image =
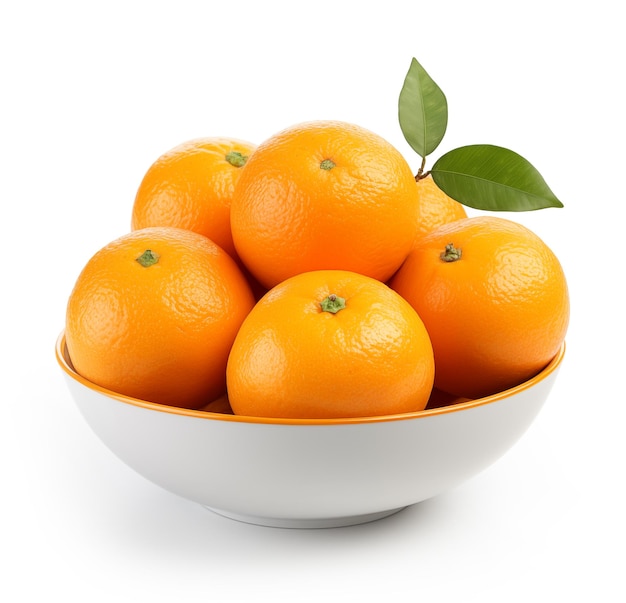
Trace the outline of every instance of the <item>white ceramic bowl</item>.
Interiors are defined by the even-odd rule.
[[[134,399],[103,389],[74,372],[62,332],[56,344],[56,355],[73,398],[93,431],[121,460],[149,480],[174,493],[198,503],[221,515],[250,523],[284,527],[331,527],[355,524],[378,519],[453,488],[492,464],[518,440],[535,418],[549,394],[565,352],[565,346],[542,372],[523,384],[496,395],[409,414],[341,420],[272,420],[169,407]]]

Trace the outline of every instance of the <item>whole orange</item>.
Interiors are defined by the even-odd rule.
[[[153,227],[135,231],[119,238],[102,248],[89,260],[79,276],[69,298],[66,316],[66,339],[69,355],[77,372],[94,383],[116,392],[157,403],[192,408],[201,407],[224,393],[227,357],[239,326],[254,304],[252,293],[234,260],[218,246],[207,238],[191,231],[168,227]]]
[[[360,126],[337,121],[315,121],[292,126],[264,141],[250,158],[235,189],[231,207],[231,227],[237,253],[255,277],[268,288],[297,273],[321,269],[340,269],[358,272],[384,281],[399,267],[411,248],[417,230],[417,191],[410,167],[398,150],[378,135]]]
[[[422,239],[390,282],[390,286],[411,303],[426,325],[433,345],[436,365],[435,387],[456,396],[472,398],[481,397],[509,388],[526,380],[538,372],[555,356],[565,337],[569,319],[569,300],[566,279],[557,257],[539,237],[523,225],[500,217],[482,216],[459,220],[440,227]]]
[[[230,206],[234,189],[248,158],[255,148],[253,143],[225,137],[205,137],[188,141],[177,146],[160,156],[147,170],[137,191],[132,212],[131,226],[133,230],[153,226],[170,226],[188,229],[208,237],[234,257],[235,252],[230,229]]]
[[[424,178],[420,178],[417,182],[418,194],[418,240],[436,228],[444,224],[468,217],[464,206],[460,203],[450,197],[438,187],[430,175]]]
[[[235,414],[260,417],[320,419],[374,416],[422,410],[427,403],[433,384],[434,363],[431,342],[420,318],[407,302],[380,281],[349,271],[323,270],[299,274],[278,284],[262,298],[244,321],[234,342],[227,366],[227,381],[230,404]]]

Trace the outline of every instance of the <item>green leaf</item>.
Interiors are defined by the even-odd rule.
[[[398,111],[400,126],[404,136],[408,143],[423,159],[435,150],[441,141],[447,128],[448,110],[446,98],[441,90],[415,58],[413,58],[399,96]]]
[[[431,170],[434,181],[447,195],[467,206],[482,210],[495,211],[526,211],[552,207],[563,207],[538,171],[525,159],[513,151],[493,145],[471,145],[458,148],[448,152],[436,161]]]

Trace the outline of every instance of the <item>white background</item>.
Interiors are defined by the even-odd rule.
[[[190,2],[6,2],[0,10],[0,128],[2,383],[0,426],[0,506],[0,599],[14,602],[54,599],[96,601],[363,601],[545,601],[556,600],[623,601],[626,532],[624,482],[626,400],[623,385],[625,322],[621,286],[624,279],[624,56],[622,17],[613,0],[506,3],[485,1],[385,2]],[[399,147],[415,170],[420,163],[403,139],[396,118],[397,97],[412,56],[416,56],[447,95],[450,114],[448,133],[432,158],[462,144],[491,143],[509,147],[533,162],[566,208],[509,216],[532,227],[559,255],[571,285],[572,313],[566,360],[546,406],[522,440],[501,460],[466,485],[382,521],[353,528],[307,531],[262,528],[224,519],[154,486],[125,467],[92,434],[70,399],[52,350],[63,324],[66,299],[81,267],[98,248],[129,230],[131,205],[142,175],[156,157],[181,141],[204,135],[228,135],[259,142],[286,126],[305,120],[331,118],[351,121],[374,130]]]

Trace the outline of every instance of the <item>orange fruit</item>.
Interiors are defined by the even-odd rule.
[[[135,197],[132,213],[131,226],[133,230],[156,226],[169,226],[188,229],[208,237],[234,257],[235,252],[230,229],[230,206],[234,188],[248,158],[255,148],[255,144],[231,138],[217,137],[206,137],[188,141],[177,146],[160,156],[149,168],[143,178]]]
[[[218,246],[207,238],[191,231],[168,227],[154,227],[135,231],[119,238],[98,251],[87,263],[78,278],[68,301],[66,317],[66,339],[69,355],[77,372],[95,384],[122,394],[153,402],[182,407],[199,408],[224,393],[227,356],[239,326],[254,304],[253,296],[235,261]]]
[[[435,387],[458,397],[476,398],[504,390],[528,379],[541,370],[557,353],[565,337],[569,318],[569,300],[566,279],[558,259],[543,241],[525,226],[500,217],[485,216],[462,219],[440,227],[422,239],[390,282],[390,286],[408,300],[423,320],[431,338],[436,362]]]
[[[227,393],[226,393],[200,409],[204,411],[221,414],[233,414],[228,397]]]
[[[231,228],[238,255],[254,276],[268,288],[298,273],[322,269],[340,269],[358,272],[385,281],[399,267],[411,248],[417,229],[417,188],[409,166],[398,150],[381,137],[359,126],[337,121],[315,121],[292,126],[264,141],[250,158],[235,189],[231,207]]]
[[[428,400],[433,384],[434,360],[429,337],[418,315],[405,300],[380,281],[354,272],[335,270],[324,270],[298,274],[282,282],[267,293],[244,320],[233,345],[227,367],[227,384],[230,403],[234,414],[262,417],[320,419],[373,416],[423,410]]]
[[[450,197],[437,186],[432,177],[430,175],[417,181],[418,195],[418,240],[436,228],[444,224],[460,219],[467,218],[467,213],[463,205]]]
[[[467,398],[460,398],[452,394],[447,393],[435,388],[433,388],[428,402],[425,409],[431,409],[444,407],[459,404],[464,402],[471,401]]]

